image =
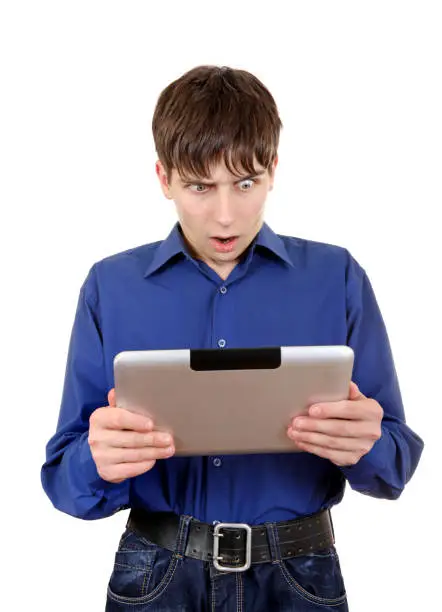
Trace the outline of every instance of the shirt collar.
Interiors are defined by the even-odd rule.
[[[174,257],[179,254],[181,254],[188,258],[192,258],[181,233],[179,222],[177,222],[166,239],[161,242],[157,249],[153,258],[145,272],[144,277],[150,276]],[[254,247],[259,246],[271,251],[288,264],[293,267],[293,263],[288,254],[284,243],[280,237],[272,231],[268,225],[264,223],[254,242]]]
[[[268,249],[292,267],[294,267],[293,261],[289,256],[282,238],[272,231],[270,227],[265,222],[256,238],[255,245]]]
[[[144,277],[147,277],[155,272],[170,260],[178,254],[182,254],[187,257],[191,257],[181,234],[179,223],[177,222],[166,239],[162,241],[156,250],[153,258],[145,272]]]

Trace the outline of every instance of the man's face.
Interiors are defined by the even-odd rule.
[[[260,174],[251,176],[245,174],[239,178],[231,174],[223,162],[213,168],[210,179],[200,179],[190,176],[188,181],[182,181],[174,168],[169,185],[165,171],[159,160],[156,165],[156,171],[163,191],[166,197],[174,200],[183,233],[194,256],[204,261],[222,277],[226,278],[238,261],[239,257],[250,244],[262,226],[266,198],[269,190],[273,189],[274,173],[277,162],[277,157],[270,173],[255,162],[255,167]]]

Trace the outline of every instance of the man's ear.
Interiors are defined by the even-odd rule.
[[[270,183],[269,190],[272,190],[274,185],[275,170],[278,163],[278,156],[276,156],[271,168],[270,173],[269,171],[270,177]]]
[[[161,188],[166,198],[171,199],[173,198],[170,192],[170,188],[167,177],[167,174],[163,165],[161,161],[157,160],[155,167],[156,173],[159,179]]]

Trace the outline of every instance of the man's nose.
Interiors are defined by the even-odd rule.
[[[234,205],[231,194],[224,192],[219,192],[216,196],[214,203],[214,215],[215,221],[221,225],[226,227],[230,226],[233,222],[234,218]]]

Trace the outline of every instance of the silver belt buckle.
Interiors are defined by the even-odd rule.
[[[251,564],[252,529],[248,524],[242,523],[218,523],[215,527],[213,537],[214,535],[213,554],[213,563],[215,568],[221,571],[232,572],[239,572],[244,571],[250,568]],[[220,532],[223,528],[240,529],[244,529],[246,533],[246,554],[245,565],[234,567],[222,565],[219,561],[222,561],[223,557],[219,555],[219,547],[220,542],[219,539],[224,536]]]

